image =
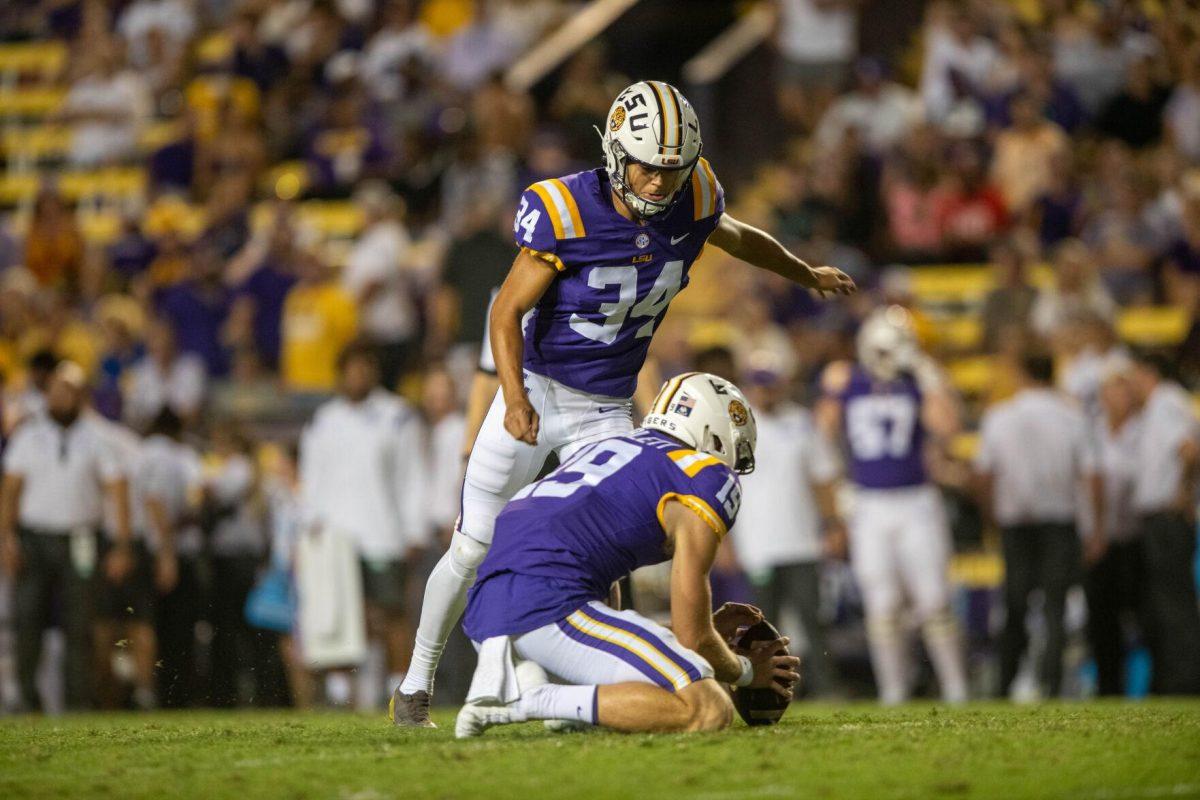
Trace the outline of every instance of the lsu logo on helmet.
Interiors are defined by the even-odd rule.
[[[615,132],[620,129],[626,120],[627,112],[623,106],[618,105],[613,111],[610,118],[609,125],[610,130]]]

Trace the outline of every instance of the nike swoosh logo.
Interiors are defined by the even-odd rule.
[[[671,245],[674,245],[691,235],[690,232],[682,235],[678,237],[671,236],[670,241]]]
[[[597,413],[607,413],[613,411],[620,410],[623,406],[597,406]]]

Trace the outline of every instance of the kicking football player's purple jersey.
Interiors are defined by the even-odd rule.
[[[521,490],[497,517],[494,540],[469,594],[463,628],[475,642],[499,635],[517,635],[563,619],[589,602],[607,599],[612,583],[637,568],[670,559],[660,515],[667,500],[676,499],[700,515],[720,538],[733,526],[740,503],[740,484],[735,473],[713,456],[691,450],[670,436],[646,428],[589,445],[545,478]]]
[[[723,191],[707,161],[701,158],[673,208],[642,225],[623,217],[614,209],[610,185],[604,169],[588,171],[536,183],[523,192],[513,228],[517,245],[550,263],[561,272],[540,301],[525,332],[524,368],[586,393],[619,398],[631,397],[652,336],[675,295],[688,283],[688,272],[724,211]]]
[[[852,480],[861,487],[877,489],[908,487],[924,484],[927,479],[923,453],[925,435],[921,417],[921,393],[914,378],[906,373],[891,382],[881,382],[873,378],[860,366],[856,365],[846,388],[840,396],[843,406],[844,430],[847,437],[849,469]]]

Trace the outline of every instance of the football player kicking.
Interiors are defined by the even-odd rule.
[[[457,737],[476,736],[493,725],[540,719],[599,725],[625,731],[712,731],[730,725],[733,708],[723,684],[773,688],[790,698],[799,658],[774,654],[787,639],[766,643],[745,654],[735,654],[727,644],[739,626],[757,622],[762,615],[750,606],[727,605],[713,615],[708,576],[720,542],[736,518],[740,501],[739,474],[753,470],[756,424],[741,392],[728,381],[709,374],[693,374],[668,381],[640,429],[587,445],[550,475],[520,491],[496,519],[494,541],[470,593],[463,627],[480,648],[480,659],[467,701],[456,720]],[[612,582],[634,569],[672,559],[670,590],[672,631],[632,611],[615,611],[604,602]]]
[[[492,541],[495,518],[515,492],[534,479],[551,451],[564,463],[590,442],[632,430],[632,395],[653,334],[675,295],[687,284],[689,269],[707,242],[740,259],[823,293],[848,294],[856,289],[852,280],[835,267],[810,267],[769,235],[724,213],[724,195],[709,163],[701,157],[700,125],[692,107],[672,85],[653,81],[631,84],[614,101],[601,136],[605,167],[533,184],[521,198],[513,229],[519,252],[490,312],[490,338],[500,387],[478,435],[467,465],[459,520],[449,548],[427,582],[410,672],[392,697],[392,719],[398,725],[432,726],[427,713],[437,664],[450,631],[462,612],[466,593]],[[522,317],[532,309],[533,315],[523,330]]]
[[[955,703],[967,700],[967,685],[956,621],[950,606],[949,560],[952,540],[938,489],[928,478],[925,460],[927,438],[943,444],[958,430],[957,400],[937,365],[920,352],[908,313],[896,305],[875,313],[864,322],[857,339],[858,363],[832,362],[822,377],[823,397],[818,407],[818,420],[828,436],[845,438],[849,474],[858,491],[850,527],[850,559],[864,602],[868,642],[881,702],[889,706],[905,701],[910,693],[908,633],[901,614],[907,598],[920,628],[945,701]]]

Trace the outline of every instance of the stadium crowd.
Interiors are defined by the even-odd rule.
[[[603,36],[574,52],[542,93],[513,88],[504,71],[581,5],[551,0],[26,0],[0,10],[0,95],[0,204],[0,373],[3,379],[4,493],[0,500],[0,687],[6,708],[37,708],[42,629],[62,629],[63,695],[69,708],[347,702],[346,675],[316,683],[289,632],[247,622],[246,601],[268,576],[286,572],[308,527],[332,523],[351,532],[364,562],[362,582],[374,651],[357,702],[377,706],[408,653],[423,574],[455,520],[466,415],[490,294],[511,265],[513,204],[526,184],[599,164],[594,131],[628,77],[613,70]],[[821,454],[808,413],[828,363],[854,356],[854,331],[882,303],[906,307],[921,341],[961,392],[966,428],[932,459],[954,527],[974,694],[1008,693],[1025,648],[1027,593],[1040,587],[1044,622],[1033,625],[1043,663],[1029,694],[1137,692],[1129,652],[1150,648],[1154,691],[1200,693],[1200,629],[1192,570],[1200,440],[1193,396],[1200,372],[1200,10],[1184,0],[1155,3],[979,0],[925,3],[923,20],[889,57],[860,51],[858,31],[868,5],[846,0],[779,0],[771,51],[779,142],[750,169],[721,176],[732,214],[774,233],[807,261],[841,266],[866,289],[849,302],[819,303],[805,291],[708,252],[659,331],[638,392],[654,394],[662,377],[698,368],[746,383],[764,431],[760,472],[747,482],[747,509],[715,578],[721,597],[756,600],[808,641],[807,688],[821,697],[855,692],[855,593],[846,568],[837,454]],[[1033,391],[1070,399],[1088,418],[1089,477],[1106,486],[1103,524],[1081,519],[1074,497],[1046,506],[1047,486],[1005,486],[1033,451],[1007,453],[1020,431],[996,439],[994,419]],[[1013,526],[1057,525],[1066,531],[1059,551],[1014,546]],[[812,490],[784,520],[751,508],[754,496],[788,498],[799,483]],[[407,478],[402,489],[370,486],[369,449]],[[1085,639],[1097,668],[1089,687],[1077,647]],[[4,47],[36,57],[4,60]],[[1075,446],[1050,436],[1052,452]]]

